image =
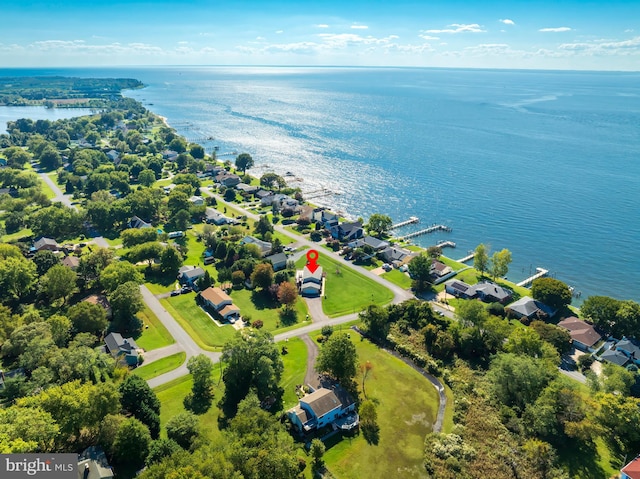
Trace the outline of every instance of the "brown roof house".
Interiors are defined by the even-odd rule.
[[[223,319],[233,323],[240,318],[240,310],[237,306],[233,304],[232,298],[219,287],[209,287],[200,293],[200,296],[205,306],[220,315]]]
[[[597,344],[602,339],[601,335],[597,333],[592,325],[574,316],[571,316],[558,323],[558,326],[567,330],[568,330],[574,346],[579,349],[586,352],[594,352],[593,346]]]
[[[349,399],[346,394],[337,394],[335,390],[322,387],[300,399],[298,405],[288,411],[287,414],[293,425],[301,432],[305,433],[333,424],[342,429],[349,430],[358,425],[359,418],[355,410],[355,403]]]

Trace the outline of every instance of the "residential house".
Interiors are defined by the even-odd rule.
[[[91,446],[78,455],[78,465],[77,470],[79,479],[112,479],[114,475],[104,452],[102,449],[96,446]]]
[[[298,405],[288,411],[287,414],[293,425],[301,432],[306,433],[335,423],[339,423],[338,427],[348,430],[358,425],[358,417],[355,413],[355,403],[349,399],[346,394],[341,394],[342,398],[334,390],[321,387],[300,399]],[[341,417],[347,419],[346,421],[340,421]]]
[[[341,223],[332,227],[331,228],[331,233],[333,237],[338,239],[342,241],[351,241],[364,237],[364,230],[360,222],[352,222],[350,223]]]
[[[640,456],[639,455],[622,468],[621,471],[620,479],[640,479]]]
[[[282,270],[286,268],[288,258],[287,258],[286,254],[282,253],[279,253],[265,257],[265,260],[270,261],[273,266],[273,270],[276,271]]]
[[[296,272],[296,280],[300,293],[304,296],[314,297],[322,294],[323,286],[323,269],[320,265],[314,272],[310,271],[306,265],[303,269]]]
[[[356,240],[349,243],[348,242],[348,246],[353,249],[360,248],[366,246],[372,247],[375,251],[381,251],[389,247],[389,243],[374,237],[368,235]]]
[[[510,304],[507,308],[508,312],[510,312],[519,319],[525,317],[529,319],[533,319],[545,317],[551,317],[555,315],[556,311],[543,303],[528,296],[524,296],[519,300]]]
[[[624,354],[620,351],[612,349],[608,349],[600,355],[600,360],[605,361],[621,366],[626,366],[629,362],[629,358]]]
[[[398,266],[402,263],[406,261],[411,257],[412,253],[408,250],[394,246],[389,246],[382,251],[381,254],[382,259],[387,262]]]
[[[233,187],[239,184],[241,180],[239,176],[234,174],[230,174],[225,172],[219,174],[215,177],[215,181],[220,184],[228,188]]]
[[[204,170],[205,177],[206,176],[216,176],[224,171],[224,169],[222,166],[211,164],[213,163],[205,163]]]
[[[594,347],[602,338],[600,334],[598,334],[592,325],[574,316],[571,316],[559,322],[558,326],[567,330],[571,337],[573,345],[580,350],[587,352],[594,352]]]
[[[310,224],[312,221],[314,212],[314,208],[310,206],[306,205],[300,207],[300,210],[299,219],[308,221]]]
[[[133,338],[123,338],[121,334],[116,332],[111,332],[104,339],[107,350],[114,358],[119,358],[125,361],[126,364],[130,366],[136,366],[138,363],[139,353],[139,349]]]
[[[240,309],[233,304],[232,298],[219,287],[209,287],[200,293],[200,297],[201,297],[205,306],[213,310],[220,315],[223,319],[233,323],[240,318]]]
[[[176,151],[170,150],[166,150],[162,152],[162,156],[163,160],[168,161],[176,161],[178,157],[178,153]]]
[[[61,249],[60,245],[55,240],[50,238],[43,237],[34,242],[33,249],[35,251],[42,251],[46,250],[55,252]]]
[[[191,197],[190,196],[189,200],[192,204],[196,206],[200,206],[204,205],[205,201],[204,200],[201,196],[195,196],[195,195]]]
[[[79,266],[80,260],[77,256],[66,256],[61,262],[61,264],[75,271]]]
[[[431,275],[437,278],[443,277],[453,272],[452,268],[443,263],[439,261],[434,259],[431,264],[430,271]]]
[[[127,225],[130,228],[151,228],[152,226],[151,224],[143,220],[137,216],[133,216],[130,220]]]
[[[120,157],[119,153],[115,150],[112,149],[107,152],[106,151],[106,155],[109,159],[111,161],[115,163]]]
[[[5,188],[0,188],[0,195],[2,195],[6,194],[12,197],[18,197],[19,194],[17,189],[14,187],[3,187]]]
[[[326,210],[318,210],[314,212],[313,217],[313,221],[322,224],[323,228],[330,229],[338,225],[339,221],[339,217],[335,214]]]
[[[205,276],[205,271],[201,267],[193,266],[182,266],[179,270],[177,278],[180,283],[191,287],[195,289],[197,280]]]
[[[259,189],[259,187],[254,185],[250,185],[245,183],[240,183],[235,186],[235,188],[243,193],[252,194],[256,193]]]
[[[107,297],[102,294],[92,294],[81,300],[93,304],[101,306],[105,310],[107,317],[111,317],[112,313],[111,307]]]
[[[275,194],[271,191],[260,189],[254,195],[256,198],[262,201],[263,199],[273,195]],[[270,201],[269,204],[271,204]]]
[[[615,346],[616,350],[620,351],[628,357],[629,359],[637,364],[640,364],[640,344],[638,341],[631,339],[624,338],[617,342]]]
[[[471,297],[476,297],[485,302],[498,302],[504,304],[508,302],[512,299],[512,292],[492,282],[486,281],[475,284],[472,287],[473,294],[469,293]]]
[[[272,248],[272,243],[264,241],[251,236],[245,236],[240,242],[241,245],[248,244],[255,244],[260,250],[261,256],[265,256],[270,252]]]
[[[214,224],[219,226],[228,223],[230,219],[218,211],[213,208],[207,207],[205,211],[205,222],[209,224]]]
[[[469,293],[471,286],[464,282],[459,280],[453,279],[445,282],[445,289],[446,293],[450,294],[456,297],[466,299],[470,298]]]

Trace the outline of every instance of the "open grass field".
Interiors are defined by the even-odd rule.
[[[31,229],[25,228],[11,234],[2,235],[1,240],[3,243],[7,243],[18,240],[22,238],[27,237],[33,235],[33,233]]]
[[[319,263],[324,268],[326,275],[325,297],[322,302],[324,313],[331,317],[335,317],[361,311],[370,304],[383,305],[389,303],[393,298],[393,293],[383,286],[336,261],[325,254],[320,254]],[[297,268],[301,268],[305,265],[307,260],[304,254],[296,263]]]
[[[136,341],[139,346],[147,351],[163,347],[175,343],[174,339],[162,323],[152,311],[145,305],[143,310],[138,313],[137,315],[143,322],[145,326],[141,335]]]
[[[235,303],[240,309],[243,316],[250,316],[251,322],[257,320],[262,320],[266,331],[274,332],[284,327],[300,327],[305,320],[308,310],[305,302],[300,296],[296,302],[295,309],[297,316],[297,321],[293,322],[281,321],[280,316],[281,307],[279,303],[273,300],[265,293],[259,290],[253,290],[241,289],[239,290],[233,290],[230,295]]]
[[[396,269],[391,270],[391,271],[383,273],[381,276],[387,280],[405,289],[410,289],[412,281],[410,277],[406,274]]]
[[[183,328],[201,348],[212,351],[218,350],[228,341],[234,337],[237,332],[231,325],[217,326],[213,321],[196,303],[194,294],[190,293],[164,299],[160,300],[163,306],[176,320]]]
[[[185,411],[183,403],[184,398],[191,390],[193,382],[191,376],[187,375],[153,389],[161,403],[160,419],[161,421],[161,437],[166,437],[166,431],[165,427],[168,420],[177,414]],[[215,367],[213,372],[214,388],[214,398],[212,407],[205,414],[198,416],[203,437],[209,440],[217,438],[220,434],[218,426],[218,418],[220,414],[220,410],[215,405],[222,396],[224,389],[224,383],[219,381],[220,375],[220,369]]]
[[[281,342],[276,345],[280,348],[285,346],[289,353],[282,356],[284,367],[284,372],[282,377],[281,384],[284,389],[283,403],[285,411],[296,405],[299,401],[295,393],[295,386],[303,383],[306,372],[307,348],[304,342],[299,338],[293,338],[285,342]]]
[[[359,334],[351,333],[351,339],[356,346],[360,364],[365,364],[368,360],[373,367],[367,377],[365,384],[366,396],[377,404],[378,423],[380,428],[378,445],[369,444],[361,433],[353,438],[334,439],[340,436],[335,436],[327,441],[327,451],[324,457],[328,468],[334,476],[341,479],[413,477],[425,477],[423,466],[423,451],[425,435],[430,431],[437,412],[438,404],[437,392],[425,378],[398,359],[385,352],[367,341],[361,340]],[[362,377],[360,372],[357,380],[362,391]]]
[[[144,380],[148,380],[175,369],[182,365],[186,359],[186,352],[181,352],[162,358],[147,365],[143,365],[133,370],[132,374],[139,376]]]

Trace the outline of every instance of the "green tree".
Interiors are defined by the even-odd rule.
[[[146,459],[146,464],[147,466],[161,462],[165,458],[180,451],[180,447],[174,440],[166,438],[160,438],[162,439],[157,439],[151,442],[149,453]]]
[[[0,262],[0,297],[6,300],[21,298],[30,292],[35,284],[37,275],[36,266],[33,262],[23,257],[18,258],[14,257],[8,257]]]
[[[41,280],[41,290],[52,302],[62,298],[64,304],[67,298],[76,289],[77,277],[77,273],[66,266],[62,265],[55,265],[47,272]]]
[[[494,279],[494,280],[499,277],[503,277],[507,274],[509,265],[512,262],[511,253],[507,248],[502,250],[494,253],[491,258],[490,272]]]
[[[237,156],[235,162],[236,168],[240,170],[244,173],[249,169],[254,166],[254,161],[252,157],[247,153],[242,153]]]
[[[475,250],[474,261],[474,268],[480,272],[481,276],[488,270],[489,264],[488,250],[485,245],[481,243],[477,246]]]
[[[189,150],[190,155],[195,159],[203,159],[205,156],[205,151],[203,147],[201,145],[197,144],[191,144]]]
[[[148,454],[151,443],[151,437],[148,428],[141,422],[137,419],[132,417],[124,420],[121,425],[116,435],[113,445],[114,460],[117,464],[126,465],[136,470],[142,467]]]
[[[228,417],[234,417],[238,403],[245,398],[250,391],[254,391],[261,402],[273,403],[276,407],[280,404],[283,392],[279,384],[284,369],[280,352],[273,342],[272,336],[266,331],[253,329],[225,344],[223,351],[222,360],[227,366],[223,374],[223,380],[225,384],[225,392],[220,404]]]
[[[285,180],[280,176],[274,173],[266,173],[261,176],[260,181],[261,185],[267,188],[272,188],[276,186],[280,189],[285,188],[286,184]]]
[[[333,334],[323,345],[318,355],[315,369],[319,372],[329,374],[345,387],[350,388],[356,375],[358,360],[355,346],[347,336],[346,334]]]
[[[166,425],[167,437],[175,442],[184,449],[189,449],[200,434],[200,429],[198,417],[194,414],[188,411],[184,411],[173,416],[168,420]]]
[[[56,169],[62,166],[62,159],[55,147],[51,146],[46,146],[42,152],[39,157],[40,166],[44,169],[51,171]]]
[[[273,233],[274,229],[273,224],[271,223],[266,215],[262,215],[259,219],[255,226],[255,232],[263,237],[268,233]]]
[[[54,448],[56,436],[59,432],[59,427],[49,413],[37,407],[27,408],[13,406],[5,408],[0,408],[0,429],[2,433],[0,437],[0,447],[4,453],[19,452],[38,452],[49,451]],[[17,445],[21,442],[24,444],[24,449]],[[19,450],[12,450],[15,446]]]
[[[136,315],[143,307],[143,300],[137,283],[130,281],[118,286],[108,297],[113,311],[113,321],[112,328],[117,331],[134,335],[139,334],[142,328],[142,322]]]
[[[187,367],[193,379],[193,384],[191,393],[184,400],[185,407],[196,414],[203,414],[210,408],[213,398],[213,382],[211,377],[213,369],[213,364],[211,360],[203,354],[199,354],[190,358],[187,364]]]
[[[456,308],[456,318],[465,325],[481,328],[482,326],[488,318],[488,313],[484,306],[480,301],[474,300],[470,300],[466,301],[461,301]]]
[[[138,271],[136,267],[133,264],[123,261],[112,263],[105,267],[100,274],[100,281],[105,290],[110,293],[116,290],[118,286],[131,281],[137,285],[142,283],[144,281],[144,277],[142,273]]]
[[[387,215],[377,213],[371,214],[371,216],[367,225],[367,229],[375,233],[379,236],[387,233],[390,229],[392,225],[392,219]]]
[[[413,280],[413,288],[419,291],[427,290],[431,277],[431,271],[432,259],[423,253],[411,259],[408,266],[411,277]]]
[[[286,310],[291,310],[295,304],[298,296],[298,292],[296,287],[292,283],[285,281],[279,284],[277,295],[279,302],[284,305]]]
[[[146,187],[150,187],[151,186],[155,183],[156,179],[155,173],[152,170],[148,169],[143,169],[138,175],[138,180],[140,184]]]
[[[273,266],[269,263],[262,263],[257,265],[256,265],[251,276],[251,282],[253,286],[261,288],[263,291],[270,287],[273,283],[274,277]]]
[[[61,264],[58,255],[48,250],[41,250],[36,253],[33,258],[33,262],[36,264],[37,272],[38,276],[42,276],[46,274],[52,266]]]
[[[171,276],[177,275],[178,271],[181,266],[183,262],[183,258],[176,248],[172,246],[166,246],[163,250],[160,256],[160,269],[162,273]]]
[[[324,459],[323,459],[326,448],[323,442],[319,438],[315,438],[311,441],[310,452],[311,456],[313,459],[313,467],[314,471],[322,471],[324,468]]]
[[[108,414],[100,421],[97,440],[109,457],[113,457],[113,447],[118,431],[123,423],[126,419],[126,417],[120,414]]]
[[[604,296],[591,296],[586,299],[581,308],[581,312],[584,317],[588,319],[603,330],[606,334],[612,334],[616,328],[618,310],[620,309],[620,301],[610,297]]]
[[[51,315],[46,321],[49,325],[51,330],[52,340],[57,346],[62,348],[66,346],[70,338],[72,323],[68,317],[60,315]]]
[[[85,301],[82,301],[69,308],[67,314],[73,325],[76,332],[87,332],[99,336],[103,333],[108,324],[105,310],[102,306]]]
[[[140,244],[131,248],[127,255],[127,259],[133,263],[138,263],[146,260],[150,269],[154,262],[160,258],[164,249],[162,245],[158,242],[150,242],[146,243]]]
[[[40,236],[53,238],[57,240],[76,236],[83,231],[83,226],[84,214],[80,213],[73,209],[65,206],[60,203],[54,203],[52,206],[40,209],[30,215],[28,220],[28,224],[36,237]]]
[[[376,305],[369,305],[366,309],[359,314],[359,318],[362,322],[367,333],[377,339],[385,340],[389,332],[390,324],[388,313],[386,309]]]
[[[130,248],[134,246],[150,242],[154,242],[158,240],[158,234],[156,230],[152,228],[142,228],[138,229],[132,228],[133,229],[128,229],[122,232],[120,236],[124,248]]]
[[[563,354],[567,352],[571,349],[571,337],[567,330],[556,326],[552,324],[548,324],[542,321],[537,320],[530,323],[530,328],[537,332],[542,340],[546,341],[556,348],[559,354]]]
[[[570,304],[571,303],[572,295],[568,286],[563,282],[554,278],[548,277],[543,277],[534,280],[531,286],[531,293],[533,298],[555,309],[560,309]]]
[[[120,398],[120,402],[124,411],[131,414],[148,427],[152,438],[157,439],[160,432],[160,402],[155,394],[145,380],[135,375],[130,375],[119,385]]]
[[[360,423],[360,427],[363,433],[363,435],[369,444],[378,444],[379,440],[379,426],[377,422],[377,415],[376,406],[374,402],[370,400],[367,400],[362,402],[359,409]]]

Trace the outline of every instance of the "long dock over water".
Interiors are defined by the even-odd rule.
[[[394,224],[388,229],[391,230],[405,226],[411,224],[417,223],[419,222],[419,218],[414,216],[411,216],[408,220],[400,222],[396,224]]]
[[[456,248],[456,243],[452,241],[447,240],[444,240],[440,241],[435,245],[441,248],[449,247],[452,248]]]
[[[517,282],[517,286],[521,286],[525,287],[529,285],[536,279],[543,277],[547,275],[549,271],[545,269],[538,267],[536,269],[537,273],[522,281],[518,283]]]
[[[475,252],[473,252],[468,255],[460,259],[456,260],[457,262],[461,263],[465,263],[468,261],[469,261],[475,257]]]
[[[433,225],[429,227],[397,238],[400,241],[406,240],[414,237],[432,233],[438,231],[452,232],[451,228],[445,225],[437,224],[439,225]]]

